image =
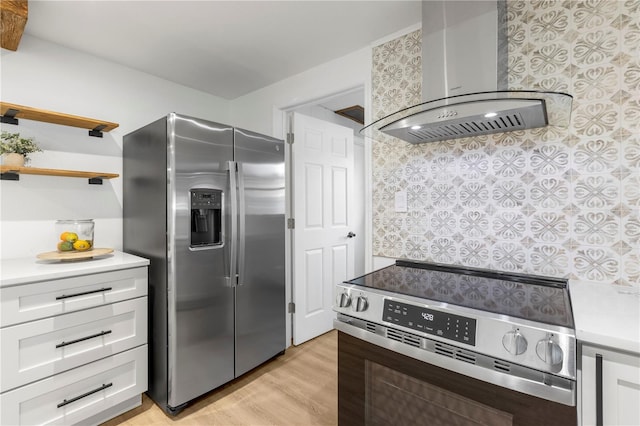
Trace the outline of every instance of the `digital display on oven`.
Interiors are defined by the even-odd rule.
[[[391,300],[385,299],[384,304],[383,321],[399,325],[429,334],[442,337],[459,342],[475,346],[476,324],[476,320],[471,318],[456,315],[428,309]]]

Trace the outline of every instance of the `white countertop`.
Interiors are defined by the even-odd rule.
[[[150,264],[148,259],[117,251],[112,253],[85,260],[71,261],[59,261],[41,260],[36,258],[0,259],[0,288],[34,282],[111,271],[146,266]]]
[[[636,353],[640,355],[640,286],[623,286],[581,281],[571,281],[569,287],[576,329],[576,338],[583,343],[588,343]]]

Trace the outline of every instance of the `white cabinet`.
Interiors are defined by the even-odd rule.
[[[56,277],[43,280],[26,278],[17,284],[0,286],[0,346],[2,353],[0,359],[0,425],[27,424],[98,424],[141,404],[141,394],[147,390],[148,380],[147,373],[147,268],[136,261],[136,267],[112,265],[105,271],[82,266],[83,270],[60,275],[54,264],[50,265]],[[39,265],[39,273],[48,266]],[[101,265],[100,261],[94,259],[95,265]]]
[[[147,297],[139,298],[102,306],[69,314],[46,318],[0,329],[0,346],[2,350],[2,356],[0,360],[0,391],[5,391],[89,362],[147,343],[146,319],[147,315]]]
[[[121,270],[38,282],[0,288],[0,323],[1,327],[88,308],[137,297],[146,296],[147,292],[147,267]]]
[[[581,409],[582,425],[587,426],[599,425],[634,426],[640,425],[640,355],[617,351],[612,349],[583,344],[581,360]]]
[[[86,420],[92,417],[97,417],[96,424],[109,418],[100,418],[100,413],[129,400],[145,391],[147,386],[147,346],[145,345],[88,364],[16,389],[0,395],[0,404],[2,408],[0,415],[0,424],[7,425],[61,424],[66,425],[81,423],[94,423]]]

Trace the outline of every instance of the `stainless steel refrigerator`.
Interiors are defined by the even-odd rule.
[[[150,259],[149,276],[149,396],[168,413],[175,414],[190,401],[232,380],[284,351],[285,347],[285,174],[283,141],[238,128],[173,113],[125,136],[123,143],[123,185],[124,251]]]

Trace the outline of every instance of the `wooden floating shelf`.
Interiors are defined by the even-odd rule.
[[[74,127],[88,129],[90,136],[102,137],[102,132],[108,132],[118,127],[120,124],[94,119],[55,112],[4,102],[0,102],[0,114],[2,117],[2,122],[12,124],[18,124],[18,118]]]
[[[20,167],[0,165],[0,173],[3,180],[19,180],[19,175],[22,174],[41,175],[67,177],[88,178],[90,184],[102,184],[102,179],[110,179],[119,177],[119,174],[85,171],[66,170],[58,169],[51,169],[28,167]]]

